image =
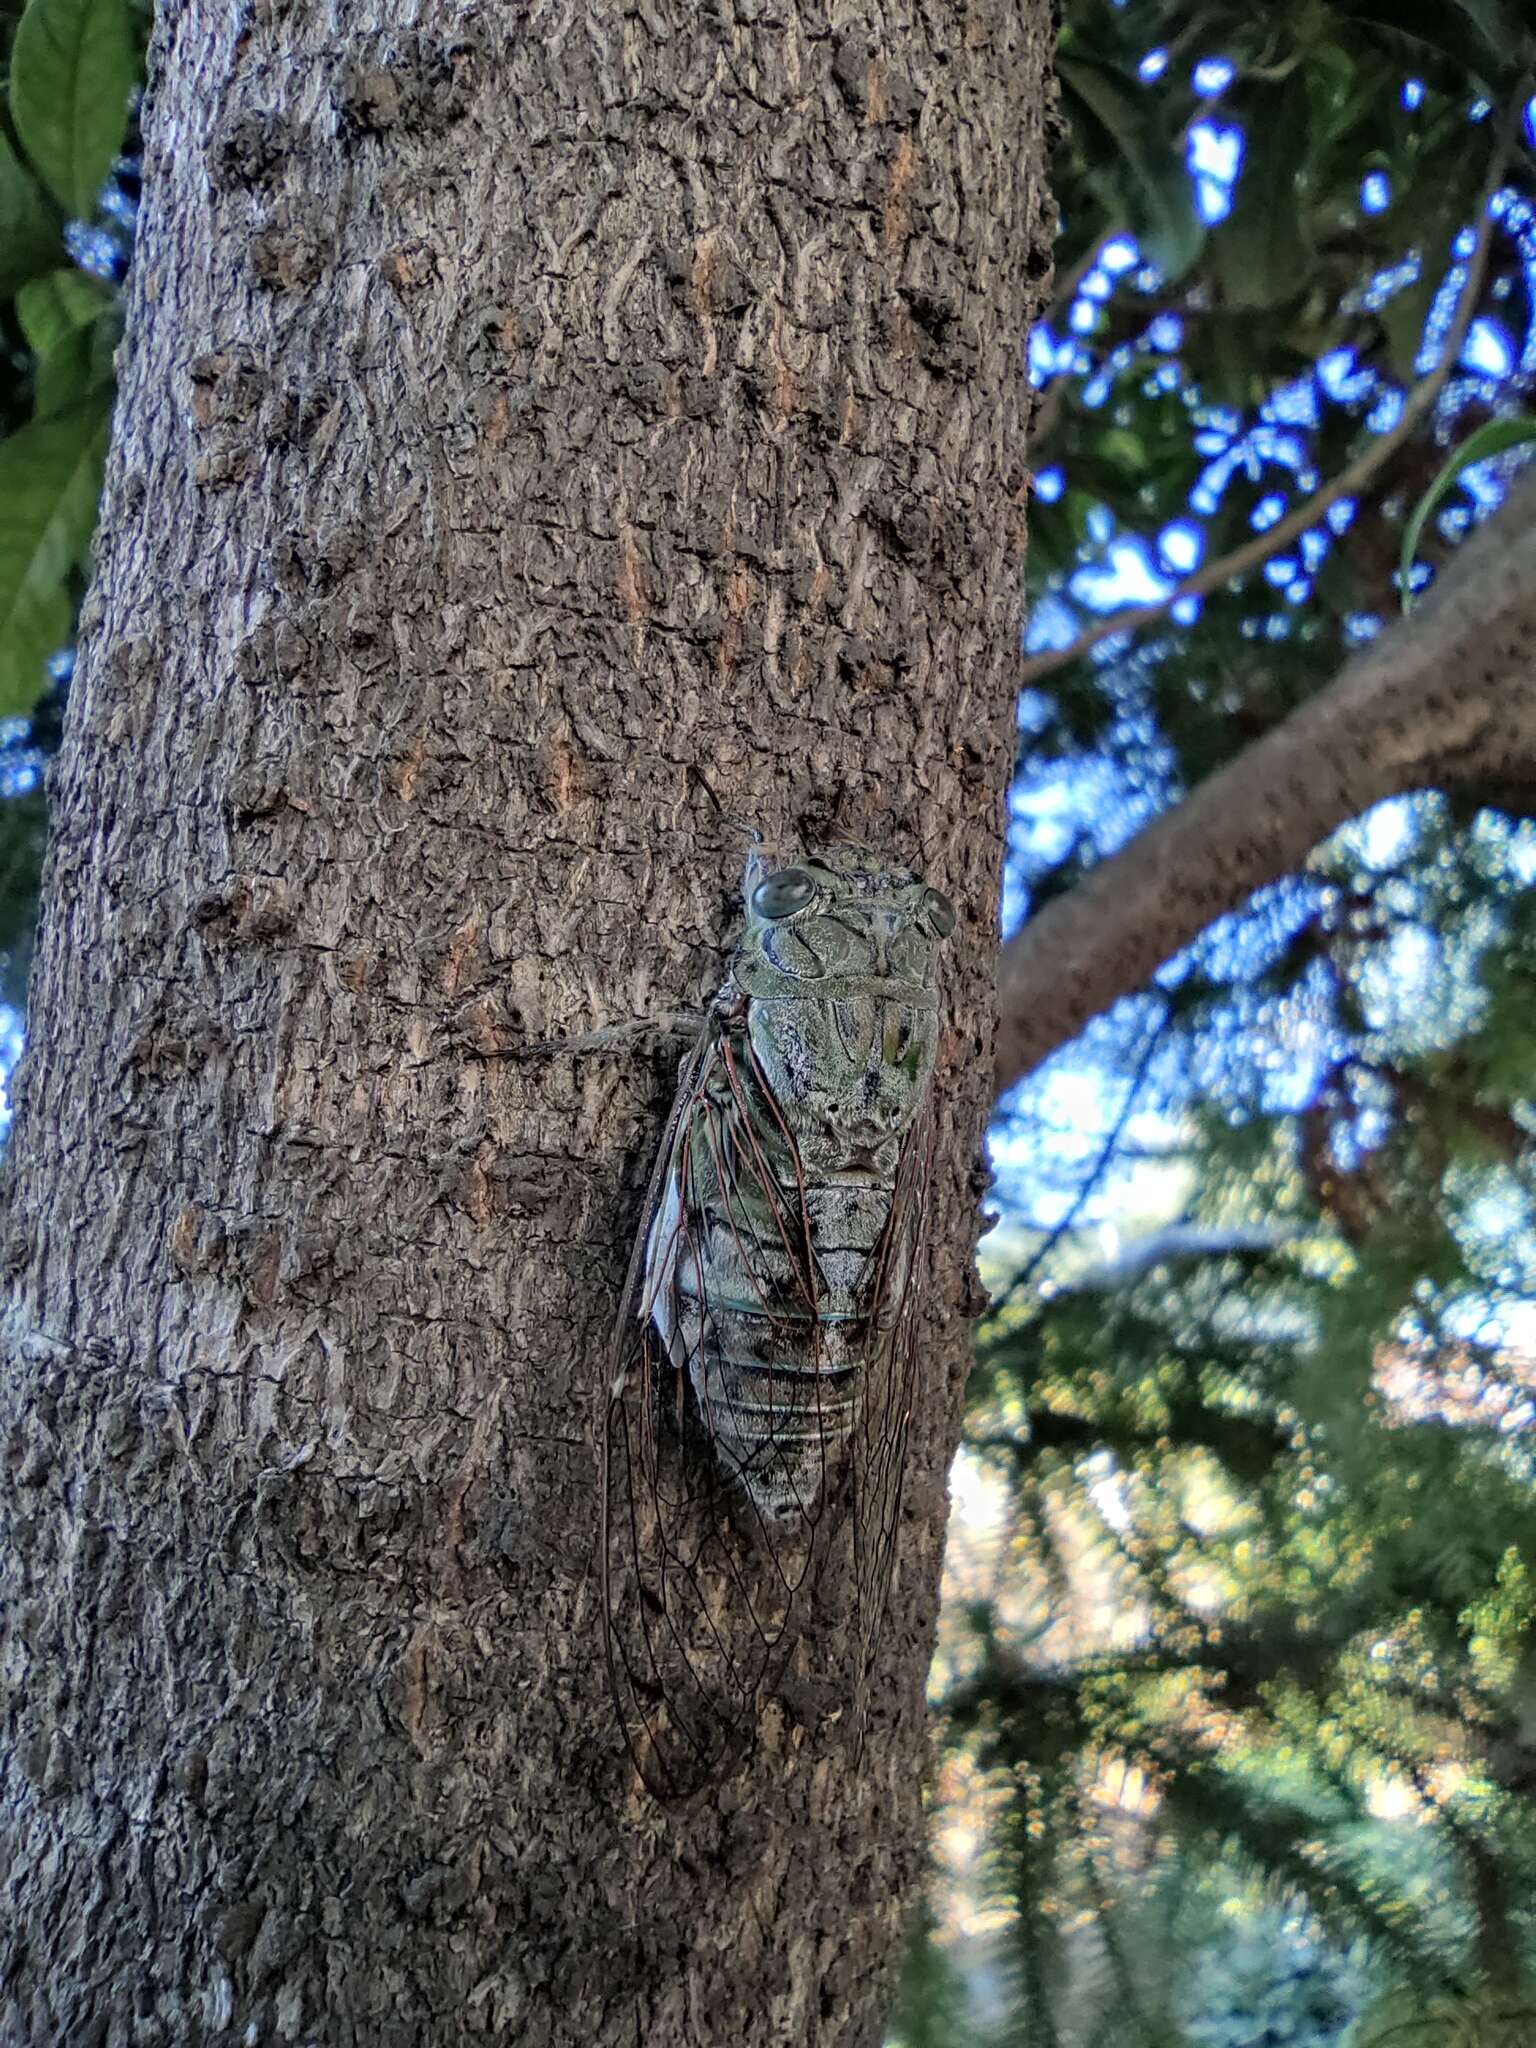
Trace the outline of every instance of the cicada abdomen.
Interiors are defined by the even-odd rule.
[[[751,1741],[762,1696],[795,1646],[812,1580],[844,1515],[850,1523],[857,1687],[888,1582],[916,1360],[917,1277],[924,1262],[932,1078],[938,1026],[937,950],[956,920],[947,898],[859,846],[838,846],[771,875],[749,866],[746,929],[699,1043],[683,1070],[621,1316],[604,1426],[604,1620],[616,1698],[641,1774],[660,1797],[682,1797],[719,1776]]]

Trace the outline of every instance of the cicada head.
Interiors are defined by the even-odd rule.
[[[843,843],[759,875],[748,884],[748,922],[733,963],[732,980],[749,1001],[748,1030],[760,1068],[793,1131],[806,1169],[845,1178],[887,1178],[902,1136],[922,1103],[933,1065],[937,1036],[939,955],[957,920],[953,904],[920,876],[862,845]]]
[[[757,855],[748,864],[746,899],[748,924],[736,954],[736,979],[751,994],[771,992],[763,984],[764,972],[793,985],[772,993],[814,992],[828,995],[852,982],[897,983],[932,995],[936,988],[938,950],[956,926],[956,912],[949,900],[910,870],[890,863],[865,845],[843,842],[788,865],[770,867]]]

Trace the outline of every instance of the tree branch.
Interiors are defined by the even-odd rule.
[[[999,966],[998,1089],[1008,1087],[1118,999],[1139,989],[1159,965],[1258,888],[1298,869],[1331,831],[1387,797],[1454,783],[1536,790],[1536,481],[1527,480],[1458,553],[1411,618],[1394,622],[1344,667],[1336,680],[1205,782],[1066,894],[1051,901],[1004,947]]]
[[[1113,1257],[1075,1276],[1060,1292],[1065,1295],[1112,1291],[1127,1287],[1161,1265],[1237,1256],[1261,1258],[1292,1243],[1306,1234],[1305,1227],[1297,1223],[1248,1223],[1217,1227],[1177,1221],[1136,1239]]]

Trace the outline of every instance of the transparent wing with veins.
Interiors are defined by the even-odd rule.
[[[842,1358],[829,1361],[808,1192],[793,1134],[746,1041],[713,1016],[681,1071],[619,1311],[602,1417],[602,1601],[606,1656],[619,1720],[638,1773],[658,1800],[685,1801],[730,1773],[754,1744],[761,1709],[800,1641],[811,1596],[844,1517],[850,1518],[858,1714],[894,1561],[907,1435],[916,1382],[919,1277],[924,1261],[932,1112],[921,1113],[903,1145],[889,1218],[873,1253],[852,1429],[823,1427],[820,1390],[848,1377]],[[754,1428],[749,1442],[720,1423],[731,1403],[700,1396],[699,1360],[741,1346],[744,1326],[753,1346]],[[763,1494],[789,1501],[788,1513],[766,1514],[758,1503]],[[784,1401],[774,1406],[775,1359],[783,1360]]]

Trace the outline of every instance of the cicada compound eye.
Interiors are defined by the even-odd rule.
[[[942,892],[929,888],[922,899],[922,907],[928,923],[938,938],[945,939],[953,932],[957,922],[957,912],[952,902]]]
[[[805,908],[816,895],[816,885],[812,875],[803,868],[791,867],[768,876],[755,887],[751,899],[751,908],[756,915],[770,921],[782,920]]]

